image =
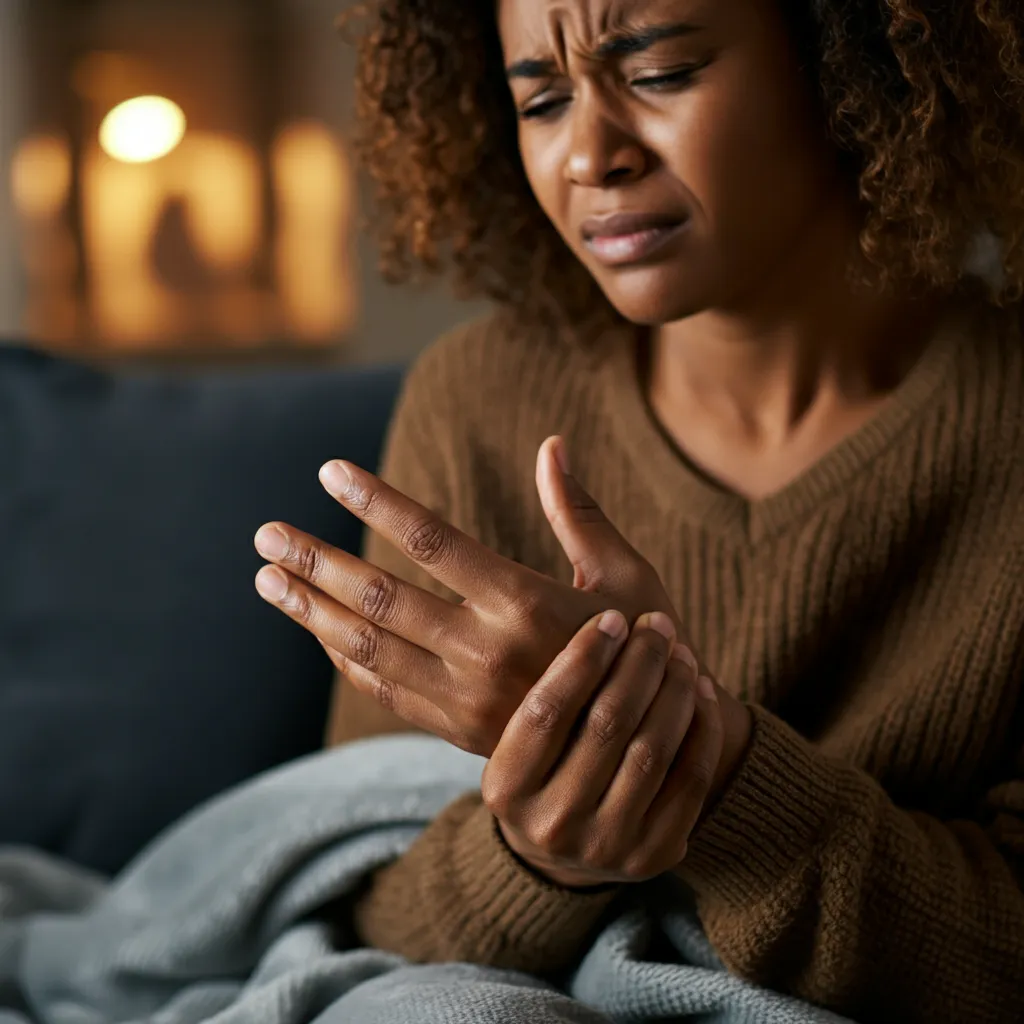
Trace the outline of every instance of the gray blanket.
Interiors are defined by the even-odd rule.
[[[478,786],[482,762],[428,737],[390,737],[319,754],[257,778],[196,811],[152,844],[112,883],[26,850],[0,849],[0,1024],[124,1024],[128,1022],[246,1024],[498,1024],[588,1024],[698,1019],[706,1023],[824,1024],[839,1018],[809,1006],[749,986],[725,972],[698,926],[681,886],[661,881],[637,889],[634,900],[602,932],[563,991],[528,976],[465,965],[414,966],[394,955],[357,947],[338,902],[375,868],[400,854],[447,802]],[[644,961],[655,937],[675,954]]]

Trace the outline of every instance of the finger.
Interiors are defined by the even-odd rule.
[[[696,701],[694,717],[679,754],[659,793],[650,806],[644,831],[649,849],[668,851],[668,861],[662,870],[672,869],[684,859],[689,839],[703,811],[722,755],[724,736],[721,709],[712,681],[705,675],[700,675],[696,687]]]
[[[292,575],[303,579],[359,616],[416,645],[439,655],[456,654],[455,641],[462,633],[460,621],[466,619],[467,610],[372,566],[361,559],[283,523],[270,523],[261,528],[255,539],[256,550],[267,560],[288,570]]]
[[[343,461],[332,461],[321,469],[320,478],[326,490],[372,530],[392,544],[408,558],[457,595],[484,607],[498,594],[502,603],[509,592],[514,592],[524,572],[515,563],[497,554],[370,473]]]
[[[376,676],[391,680],[399,679],[410,690],[441,707],[454,698],[454,687],[446,663],[435,655],[368,621],[305,582],[278,566],[266,566],[256,576],[256,587],[261,596],[315,636],[326,645]]]
[[[619,769],[627,747],[659,691],[675,640],[674,627],[666,614],[660,612],[640,617],[625,648],[600,689],[586,710],[571,746],[557,769],[549,787],[553,799],[563,805],[568,800],[581,809],[597,807]]]
[[[635,734],[630,741],[620,766],[601,802],[598,813],[609,822],[642,822],[663,784],[680,751],[695,713],[698,662],[689,649],[677,643],[667,666],[662,684]]]
[[[607,674],[629,634],[628,622],[620,612],[612,611],[596,617],[583,626],[528,694],[508,724],[487,767],[486,784],[489,794],[488,806],[497,813],[500,806],[540,790],[558,762],[584,708]]]
[[[449,742],[454,742],[456,730],[448,717],[438,708],[422,697],[390,682],[352,662],[339,652],[329,647],[321,639],[320,642],[334,666],[357,691],[371,697],[382,706],[416,728],[433,734]]]
[[[544,442],[538,454],[536,482],[543,509],[556,537],[574,569],[574,586],[580,589],[596,589],[618,571],[620,564],[640,557],[605,515],[596,501],[570,472],[564,440],[553,436]]]

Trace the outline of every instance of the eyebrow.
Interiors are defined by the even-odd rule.
[[[604,42],[597,48],[596,56],[601,59],[614,58],[633,55],[644,52],[663,40],[692,34],[701,31],[701,27],[692,23],[676,23],[652,27],[633,32],[616,35]],[[550,77],[558,72],[555,62],[549,59],[525,59],[513,63],[506,70],[507,79],[536,79]]]

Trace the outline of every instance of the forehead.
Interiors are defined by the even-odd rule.
[[[561,52],[567,49],[591,51],[618,34],[643,26],[690,23],[704,27],[727,16],[735,0],[498,0],[498,23],[504,49],[509,56],[538,56]]]

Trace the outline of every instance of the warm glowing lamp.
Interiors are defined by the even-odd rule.
[[[186,130],[186,119],[182,109],[170,100],[159,96],[140,96],[122,103],[108,113],[100,127],[100,143],[104,151],[113,158],[126,163],[144,163],[154,161],[170,153],[180,144]]]

